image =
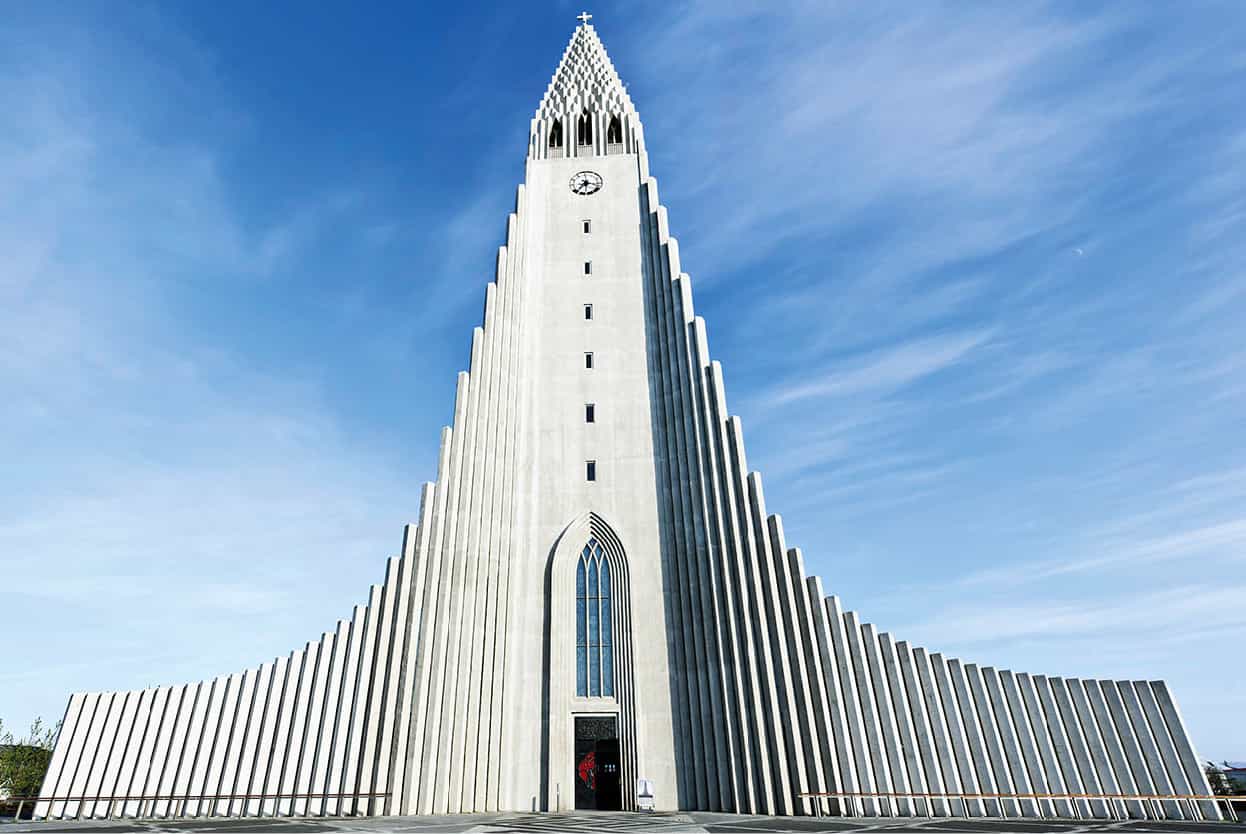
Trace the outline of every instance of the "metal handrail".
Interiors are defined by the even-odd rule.
[[[1225,801],[1230,813],[1237,819],[1237,811],[1232,802],[1246,802],[1246,795],[1176,794],[1136,794],[1114,793],[1096,794],[1076,793],[955,793],[919,792],[880,792],[843,791],[839,792],[803,792],[796,794],[799,799],[825,799],[848,798],[871,799],[926,799],[928,808],[930,799],[960,799],[965,807],[965,816],[968,817],[968,801],[972,799],[1019,800],[1023,799],[1074,800],[1144,801],[1148,803],[1171,800],[1213,802]],[[821,809],[820,802],[815,808],[820,815]]]
[[[97,805],[101,802],[108,802],[105,818],[111,818],[113,805],[118,802],[140,802],[139,813],[135,818],[143,818],[143,803],[168,802],[180,802],[183,814],[187,803],[192,802],[213,801],[212,810],[216,807],[215,803],[224,800],[232,800],[336,799],[388,797],[391,792],[362,792],[358,793],[290,793],[206,794],[194,795],[180,794],[158,795],[136,795],[30,796],[8,797],[3,804],[18,803],[15,818],[19,819],[26,802],[80,802],[75,818],[81,817],[81,803],[91,802]],[[262,805],[258,817],[264,816]],[[295,816],[292,814],[281,814],[280,816]],[[279,816],[275,811],[271,816]],[[319,816],[327,816],[322,812]]]

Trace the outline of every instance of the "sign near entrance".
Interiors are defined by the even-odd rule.
[[[655,810],[654,784],[652,780],[642,777],[637,779],[636,788],[636,806],[638,810],[647,811],[651,811]]]

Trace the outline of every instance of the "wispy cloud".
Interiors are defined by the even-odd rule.
[[[927,338],[900,344],[868,355],[858,360],[839,364],[803,375],[814,379],[785,385],[763,393],[759,399],[769,407],[781,408],[793,402],[805,399],[856,394],[864,392],[890,392],[963,362],[974,349],[988,341],[991,335],[988,330]]]
[[[1055,641],[1068,637],[1090,638],[1105,642],[1125,636],[1129,639],[1188,628],[1193,622],[1199,630],[1246,628],[1246,585],[1229,583],[1209,585],[1194,584],[1156,590],[1113,600],[1062,604],[1045,601],[1010,600],[1003,602],[982,601],[952,609],[933,609],[929,615],[920,614],[905,625],[907,630],[932,646],[987,644],[1007,645],[1023,638],[1039,638]]]

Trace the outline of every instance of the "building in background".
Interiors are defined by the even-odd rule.
[[[1246,793],[1246,762],[1234,761],[1226,761],[1221,763],[1221,771],[1231,787],[1237,792]]]
[[[452,426],[443,430],[436,481],[424,485],[419,513],[378,583],[351,615],[285,657],[202,682],[126,692],[73,694],[36,813],[44,818],[433,814],[511,810],[635,807],[638,779],[652,785],[655,807],[788,815],[822,811],[867,815],[1219,818],[1202,770],[1168,686],[1161,682],[1064,679],[982,667],[894,639],[829,597],[767,509],[761,476],[748,468],[741,422],[728,411],[721,368],[714,362],[647,155],[642,123],[595,30],[584,14],[531,122],[525,174],[486,295],[483,322],[472,334],[470,368],[459,375]]]

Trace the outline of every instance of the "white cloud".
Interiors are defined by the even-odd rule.
[[[793,402],[805,399],[856,394],[869,391],[886,392],[898,389],[958,364],[965,360],[974,349],[989,341],[991,334],[988,330],[921,339],[889,347],[854,362],[835,365],[805,376],[815,377],[807,382],[791,383],[768,391],[758,399],[772,408],[780,408]]]

